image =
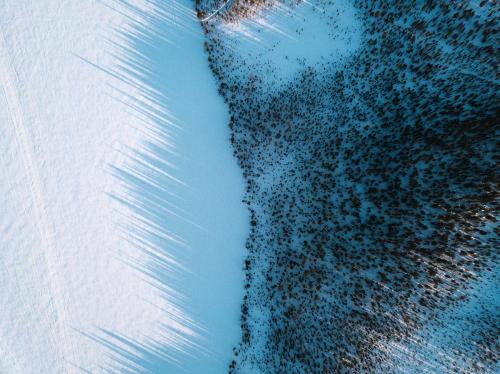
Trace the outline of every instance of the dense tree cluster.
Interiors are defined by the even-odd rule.
[[[248,17],[246,9],[271,2],[237,0],[239,5],[204,23],[209,64],[220,85],[220,91],[230,108],[231,143],[246,180],[245,202],[251,213],[251,230],[247,243],[245,295],[241,311],[242,338],[229,372],[244,372],[241,368],[254,367],[264,373],[402,372],[404,365],[419,365],[416,355],[433,326],[453,324],[442,317],[459,318],[451,311],[475,297],[468,290],[479,280],[489,276],[495,283],[498,270],[499,226],[499,93],[499,7],[498,1],[404,0],[352,0],[364,29],[361,48],[342,65],[325,63],[306,67],[290,82],[269,89],[259,68],[242,61],[223,41],[217,25],[222,22],[237,22],[238,17]],[[499,361],[498,315],[479,305],[472,321],[454,321],[465,326],[462,344],[432,358],[435,371],[465,373],[495,372]],[[202,15],[219,5],[212,2],[198,1],[198,8]]]

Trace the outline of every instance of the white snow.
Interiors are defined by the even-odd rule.
[[[337,0],[328,4],[315,0],[305,0],[291,6],[278,2],[269,9],[263,9],[254,16],[237,22],[221,22],[218,26],[225,35],[221,40],[229,46],[238,56],[243,56],[247,65],[243,69],[250,69],[266,75],[266,81],[273,85],[280,82],[287,83],[295,74],[308,67],[317,67],[322,64],[330,64],[335,63],[340,65],[359,48],[361,42],[362,28],[353,5],[349,0]]]
[[[101,372],[114,369],[122,372],[217,373],[225,370],[231,357],[231,347],[239,342],[239,314],[243,285],[242,265],[248,217],[242,204],[243,182],[229,145],[228,115],[203,53],[203,36],[189,0],[168,1],[164,7],[147,0],[118,1],[0,0],[0,176],[0,273],[2,308],[0,319],[1,373],[30,373]],[[157,31],[135,44],[131,38],[141,24]],[[133,71],[147,60],[153,72],[149,77]]]

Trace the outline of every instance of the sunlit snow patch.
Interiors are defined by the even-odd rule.
[[[339,0],[326,4],[322,4],[318,1],[309,1],[305,0],[290,6],[279,2],[271,8],[262,10],[255,16],[250,19],[244,19],[237,22],[221,22],[218,26],[222,33],[221,42],[231,49],[238,57],[231,61],[244,61],[243,65],[236,67],[236,71],[241,72],[255,69],[259,75],[263,73],[270,82],[282,81],[295,74],[305,67],[317,67],[324,64],[340,64],[356,50],[360,44],[361,24],[356,16],[356,11],[349,0]]]

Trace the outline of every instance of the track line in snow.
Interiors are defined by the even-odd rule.
[[[206,17],[201,20],[201,22],[206,22],[215,16],[219,13],[225,8],[230,6],[233,0],[226,0],[218,9]]]
[[[56,315],[55,323],[57,327],[59,339],[53,339],[58,345],[56,349],[62,353],[62,360],[69,362],[74,356],[75,350],[71,340],[68,336],[66,330],[67,324],[65,301],[61,302],[56,295],[64,297],[61,280],[57,279],[57,273],[53,270],[56,266],[56,251],[48,221],[47,214],[40,184],[40,179],[32,152],[32,146],[23,122],[23,115],[19,103],[16,87],[13,83],[18,81],[16,72],[10,60],[3,35],[0,31],[0,88],[3,92],[6,105],[6,114],[14,129],[19,150],[25,172],[30,181],[29,189],[33,198],[34,216],[29,215],[24,205],[23,209],[29,218],[31,217],[45,245],[42,250],[46,268],[50,297],[49,301],[53,308]],[[70,370],[64,364],[65,372],[74,372]]]

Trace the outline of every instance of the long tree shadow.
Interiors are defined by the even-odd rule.
[[[147,262],[127,260],[149,283],[161,293],[169,306],[162,319],[161,339],[141,341],[105,330],[91,336],[94,341],[106,347],[112,356],[113,367],[101,368],[107,372],[134,373],[162,373],[187,372],[184,363],[188,360],[211,355],[211,349],[207,347],[207,334],[192,312],[193,307],[182,290],[186,283],[196,275],[190,265],[190,244],[185,239],[186,230],[203,231],[205,225],[195,222],[193,204],[185,201],[186,191],[191,188],[179,172],[179,165],[187,165],[185,157],[176,151],[176,147],[185,130],[181,121],[170,113],[168,108],[177,95],[183,95],[167,86],[167,75],[172,82],[172,74],[179,74],[180,81],[176,88],[182,87],[182,72],[175,73],[176,67],[170,64],[172,50],[183,48],[181,35],[189,35],[189,39],[203,38],[201,28],[197,23],[193,2],[191,9],[188,1],[177,1],[147,0],[141,9],[127,0],[110,0],[105,3],[127,18],[127,24],[117,30],[118,39],[110,42],[114,51],[119,51],[113,56],[119,63],[118,68],[108,72],[131,88],[131,92],[120,92],[123,102],[142,123],[146,138],[150,140],[138,149],[125,150],[128,161],[125,165],[109,165],[110,171],[123,185],[125,192],[112,194],[111,197],[128,208],[133,216],[127,218],[128,224],[122,228],[124,236],[147,257]],[[189,103],[194,107],[200,103]]]

